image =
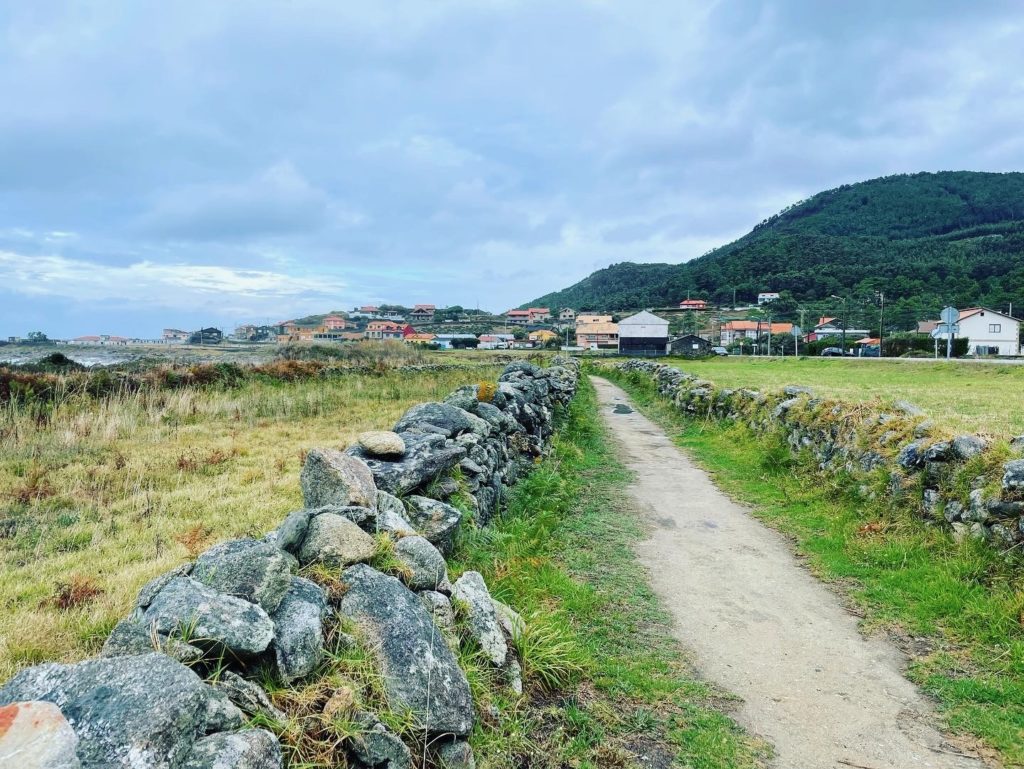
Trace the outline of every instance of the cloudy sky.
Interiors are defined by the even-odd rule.
[[[274,320],[370,302],[458,304],[502,310],[572,283],[596,269],[618,261],[685,261],[734,238],[785,205],[831,186],[892,173],[942,169],[1022,170],[1024,162],[1024,3],[923,0],[661,0],[390,0],[49,2],[36,0],[0,7],[0,335],[41,329],[56,337],[96,332],[156,336],[162,327]]]

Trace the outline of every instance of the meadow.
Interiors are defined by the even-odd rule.
[[[43,412],[7,402],[0,409],[0,682],[23,666],[46,661],[73,661],[96,652],[112,626],[131,608],[137,590],[149,579],[180,564],[220,540],[249,535],[260,536],[301,505],[298,477],[306,451],[316,446],[345,447],[363,430],[389,428],[410,404],[440,399],[465,382],[496,378],[501,369],[497,366],[439,372],[354,374],[294,381],[248,380],[235,387],[150,388],[97,398],[85,393],[67,396]]]
[[[742,387],[767,390],[793,384],[811,386],[819,395],[857,401],[879,399],[883,401],[906,400],[924,410],[929,416],[954,430],[1006,438],[1024,433],[1024,366],[966,362],[936,363],[911,360],[847,360],[831,358],[730,357],[696,360],[669,357],[663,362],[727,387]]]

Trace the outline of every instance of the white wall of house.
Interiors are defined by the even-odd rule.
[[[959,323],[960,329],[958,336],[967,338],[969,342],[969,354],[988,354],[987,348],[997,348],[999,356],[1015,356],[1020,354],[1020,321],[1009,316],[987,309],[983,309],[960,319]]]

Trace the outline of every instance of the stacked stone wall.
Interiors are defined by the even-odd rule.
[[[412,406],[390,432],[366,433],[347,451],[324,448],[309,452],[300,477],[305,505],[262,538],[225,541],[142,587],[132,611],[112,630],[100,657],[72,665],[44,664],[20,671],[0,689],[0,767],[214,769],[277,769],[287,763],[276,732],[287,720],[260,683],[271,679],[276,686],[301,687],[326,677],[332,652],[358,646],[367,652],[384,697],[368,703],[357,686],[327,691],[312,724],[338,719],[358,726],[337,745],[338,761],[359,769],[411,769],[418,754],[432,765],[463,769],[475,765],[467,739],[478,717],[470,686],[457,654],[461,644],[472,644],[493,669],[495,678],[520,694],[523,686],[515,641],[525,625],[514,609],[492,598],[480,573],[469,571],[452,581],[445,558],[457,547],[461,527],[488,524],[517,480],[544,454],[554,429],[556,409],[567,405],[576,391],[579,367],[572,359],[556,358],[548,369],[520,361],[506,367],[497,383],[461,387],[441,402]],[[415,745],[385,725],[388,714],[410,717]],[[390,714],[373,711],[384,701]]]

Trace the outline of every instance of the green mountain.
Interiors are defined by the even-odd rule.
[[[915,318],[934,315],[944,303],[962,307],[980,304],[1005,309],[1010,302],[1024,310],[1024,173],[940,172],[886,177],[824,191],[792,206],[755,226],[750,234],[684,264],[614,264],[564,290],[543,296],[525,305],[613,311],[674,305],[687,296],[705,298],[716,304],[732,304],[734,290],[738,301],[753,301],[760,291],[782,291],[793,313],[797,304],[810,308],[834,295],[848,297],[855,308],[874,300],[879,290],[905,326]]]

